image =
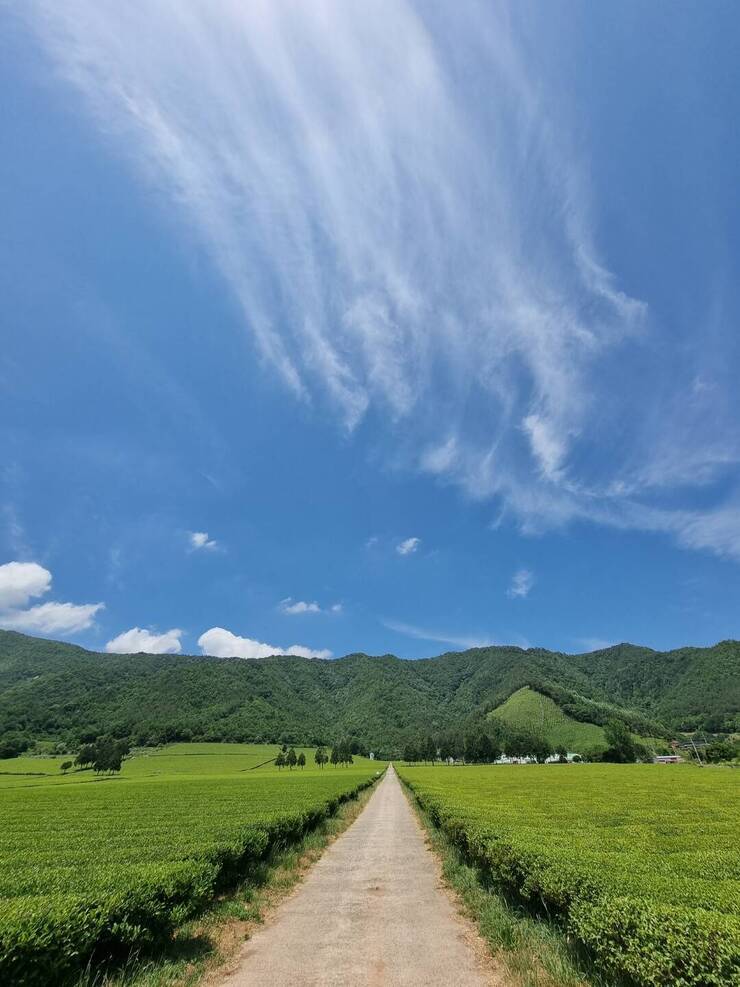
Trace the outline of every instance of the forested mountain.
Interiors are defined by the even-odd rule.
[[[585,722],[604,723],[616,714],[637,733],[662,735],[681,727],[737,728],[740,705],[740,642],[727,641],[710,648],[687,648],[664,653],[626,644],[580,656],[511,646],[480,648],[417,661],[354,654],[330,662],[285,656],[254,660],[160,655],[113,655],[90,652],[76,646],[0,631],[0,738],[53,739],[73,743],[108,732],[144,744],[179,739],[326,742],[338,736],[354,736],[364,744],[387,752],[423,730],[447,730],[474,714],[486,714],[526,685],[552,698],[568,716]]]

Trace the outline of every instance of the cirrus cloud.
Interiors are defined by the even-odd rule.
[[[457,485],[474,497],[491,499],[530,533],[581,519],[612,526],[671,532],[680,544],[740,557],[740,528],[736,508],[740,443],[735,375],[688,335],[652,323],[646,302],[628,295],[601,255],[592,214],[588,156],[580,153],[562,78],[547,75],[552,58],[527,57],[539,40],[536,19],[512,5],[470,4],[462,18],[448,6],[386,0],[370,5],[334,2],[148,4],[144,0],[102,5],[91,0],[28,0],[28,16],[65,78],[81,93],[100,129],[192,232],[231,292],[257,350],[298,400],[322,405],[350,432],[371,413],[385,428],[389,457]],[[651,381],[636,403],[633,389],[618,385],[634,374]],[[717,480],[712,502],[696,502],[696,489]]]

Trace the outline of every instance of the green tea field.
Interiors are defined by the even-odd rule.
[[[580,766],[482,767],[398,767],[398,772],[436,823],[498,883],[545,914],[560,916],[569,934],[587,946],[607,976],[625,977],[640,985],[684,987],[690,984],[723,987],[740,981],[740,773],[731,769],[653,765],[586,765]]]
[[[177,745],[130,758],[117,777],[96,777],[91,770],[61,774],[60,759],[20,758],[3,763],[0,789],[0,983],[53,983],[83,964],[95,949],[109,950],[143,942],[171,929],[213,895],[214,891],[279,842],[295,838],[335,810],[338,804],[375,779],[384,766],[358,757],[351,766],[318,768],[308,748],[306,768],[277,769],[271,761],[279,749],[272,745]]]

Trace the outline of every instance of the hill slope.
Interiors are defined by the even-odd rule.
[[[548,696],[544,696],[528,687],[524,687],[513,694],[501,705],[495,708],[489,715],[492,719],[498,720],[517,730],[534,732],[548,740],[553,747],[565,747],[568,751],[581,752],[595,750],[602,751],[607,749],[607,744],[602,727],[592,723],[581,722],[570,717]]]
[[[626,644],[591,654],[573,656],[543,650],[508,647],[481,648],[418,661],[355,654],[330,662],[283,656],[256,660],[177,656],[96,654],[76,646],[0,631],[0,736],[19,732],[28,737],[74,740],[110,731],[143,742],[181,739],[259,741],[287,740],[314,745],[347,734],[379,750],[389,750],[409,735],[458,727],[471,713],[487,713],[525,685],[550,696],[570,718],[600,724],[616,713],[626,719],[637,733],[662,733],[655,720],[679,726],[682,722],[714,716],[734,721],[740,707],[740,643],[727,641],[707,649],[689,648],[664,654]]]

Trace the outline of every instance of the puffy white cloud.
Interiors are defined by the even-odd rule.
[[[159,634],[155,632],[137,627],[133,627],[107,642],[105,649],[107,653],[132,654],[140,653],[163,654],[179,654],[181,650],[181,636],[183,632],[179,629],[174,628]]]
[[[417,537],[410,537],[400,542],[396,547],[396,552],[400,555],[405,556],[416,552],[421,543],[421,539]]]
[[[322,609],[317,602],[294,601],[290,598],[286,598],[280,602],[279,608],[281,612],[287,615],[314,614],[321,613]]]
[[[527,597],[534,584],[535,580],[534,574],[529,570],[523,568],[514,573],[507,595],[511,598],[523,598]]]
[[[203,633],[198,640],[198,644],[203,654],[218,657],[262,658],[274,655],[291,655],[309,658],[328,659],[332,657],[332,652],[327,649],[313,649],[300,645],[293,645],[287,648],[268,644],[252,639],[236,635],[224,628],[214,627]]]
[[[26,563],[13,561],[0,566],[0,610],[25,607],[31,598],[42,596],[48,592],[51,587],[52,575],[48,570],[36,563]]]
[[[188,532],[189,544],[192,551],[214,551],[218,546],[218,542],[214,539],[210,539],[207,532]]]
[[[328,613],[338,614],[342,612],[342,607],[341,603],[336,603],[327,607],[322,607],[315,601],[310,602],[302,601],[295,601],[289,597],[280,602],[279,609],[284,615],[298,615]]]
[[[26,609],[30,600],[48,593],[51,587],[52,575],[48,570],[36,563],[24,563],[13,561],[0,566],[0,627],[27,633],[52,634],[72,633],[91,627],[96,614],[104,607],[103,603],[77,605],[72,603],[49,601]]]
[[[77,605],[69,603],[48,602],[23,610],[12,610],[0,615],[0,626],[9,629],[34,634],[60,634],[77,632],[88,628],[93,624],[95,615],[104,607],[104,603]]]

